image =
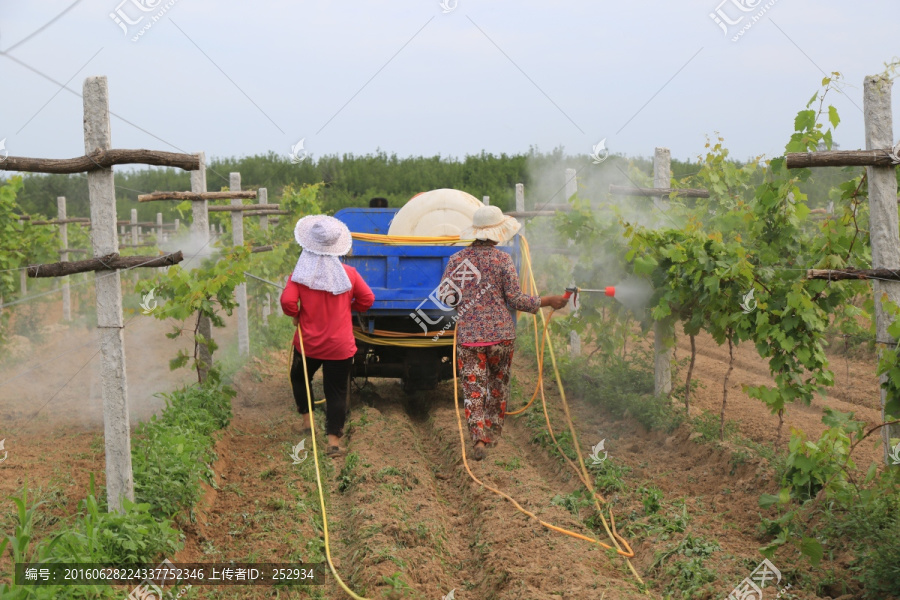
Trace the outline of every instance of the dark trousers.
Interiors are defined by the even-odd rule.
[[[342,437],[347,414],[349,395],[349,383],[353,361],[353,357],[343,360],[325,360],[306,357],[306,364],[309,380],[309,387],[312,392],[312,378],[319,368],[323,368],[324,391],[326,398],[326,434]],[[294,348],[292,365],[290,375],[295,402],[301,415],[309,413],[309,408],[304,380],[304,367],[300,353]]]

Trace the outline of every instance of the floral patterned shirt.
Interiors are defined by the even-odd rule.
[[[457,342],[461,344],[515,339],[515,322],[509,310],[536,313],[540,307],[540,297],[526,295],[521,292],[518,275],[510,255],[490,245],[477,243],[451,256],[443,277],[438,296],[446,304],[457,309]]]

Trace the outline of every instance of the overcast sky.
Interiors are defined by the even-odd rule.
[[[824,73],[842,72],[848,87],[831,97],[843,120],[834,137],[844,150],[863,147],[862,80],[899,54],[900,1],[882,0],[852,3],[841,0],[694,0],[634,2],[505,0],[425,0],[359,1],[213,0],[0,0],[0,134],[10,155],[65,158],[83,155],[81,87],[86,76],[107,75],[111,99],[113,147],[193,152],[203,150],[213,157],[249,155],[273,151],[286,156],[300,139],[311,155],[384,151],[401,155],[461,156],[482,152],[526,153],[531,145],[547,151],[562,144],[569,153],[584,153],[603,138],[612,153],[650,156],[655,146],[671,147],[673,158],[692,159],[702,152],[706,134],[721,133],[735,158],[781,155],[795,115],[819,87]],[[900,99],[895,98],[894,120],[900,128]]]

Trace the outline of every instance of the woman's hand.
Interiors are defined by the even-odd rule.
[[[568,302],[568,298],[562,295],[552,295],[550,296],[545,296],[541,297],[541,307],[550,306],[555,310],[558,310],[566,306]]]

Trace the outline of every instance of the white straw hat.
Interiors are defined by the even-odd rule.
[[[347,254],[352,246],[352,236],[347,226],[342,222],[334,217],[323,215],[311,215],[301,218],[296,224],[294,234],[296,242],[306,251],[316,254],[327,256],[342,256]]]
[[[463,239],[490,240],[502,244],[512,239],[521,228],[521,224],[513,217],[504,215],[502,211],[496,206],[483,206],[474,212],[472,226],[465,229],[459,235]]]

